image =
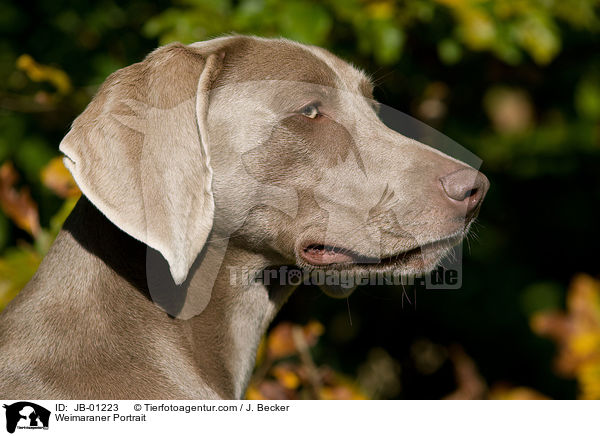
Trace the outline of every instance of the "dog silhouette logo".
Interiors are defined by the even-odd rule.
[[[22,401],[24,402],[17,402],[10,405],[2,405],[6,410],[6,428],[9,433],[14,433],[16,429],[48,429],[51,412],[45,408],[34,403]]]

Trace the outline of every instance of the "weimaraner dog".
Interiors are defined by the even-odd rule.
[[[249,381],[257,347],[271,320],[294,289],[291,284],[269,285],[260,280],[231,280],[237,271],[259,272],[284,265],[304,271],[349,271],[357,276],[394,270],[406,275],[428,272],[466,235],[489,186],[484,175],[463,163],[386,127],[378,116],[370,82],[364,74],[325,50],[281,39],[231,36],[185,46],[177,43],[158,48],[143,61],[117,71],[108,78],[59,146],[83,195],[32,280],[0,315],[0,397],[19,399],[197,399],[242,398]],[[345,297],[352,291],[334,284],[323,287],[332,296]]]

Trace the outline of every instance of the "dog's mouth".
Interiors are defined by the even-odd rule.
[[[306,266],[317,268],[333,268],[338,269],[343,268],[382,271],[393,269],[405,270],[412,273],[424,272],[434,266],[448,251],[462,240],[463,235],[459,234],[434,241],[387,256],[379,257],[364,255],[353,250],[338,246],[314,243],[307,244],[299,250],[299,256]]]
[[[466,232],[462,231],[450,236],[409,248],[391,255],[378,257],[365,255],[350,249],[335,245],[330,245],[311,242],[300,246],[297,252],[297,264],[302,268],[308,270],[320,270],[346,272],[355,278],[368,277],[372,274],[389,273],[404,275],[416,275],[429,272],[435,268],[440,262],[463,238]],[[335,298],[347,298],[359,284],[355,280],[347,283],[341,281],[336,284],[335,280],[331,283],[322,283],[318,286],[328,295]]]

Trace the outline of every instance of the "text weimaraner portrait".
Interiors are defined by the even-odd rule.
[[[229,36],[186,46],[176,43],[155,50],[143,61],[117,71],[107,79],[85,111],[75,121],[60,146],[66,164],[83,194],[32,280],[0,315],[0,391],[5,398],[108,399],[210,399],[243,397],[252,372],[257,346],[275,315],[295,288],[292,284],[269,285],[259,280],[237,280],[239,271],[254,274],[284,265],[303,271],[349,272],[357,277],[394,271],[408,276],[432,270],[466,235],[488,189],[487,178],[471,167],[389,128],[380,120],[369,79],[363,73],[323,49],[281,39]],[[322,289],[333,297],[347,297],[354,289],[330,283]]]

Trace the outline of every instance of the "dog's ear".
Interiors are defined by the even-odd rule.
[[[186,279],[189,269],[204,245],[212,227],[214,208],[214,201],[211,187],[212,173],[206,140],[205,125],[209,91],[222,63],[222,55],[196,46],[186,46],[176,43],[155,50],[143,61],[115,72],[107,79],[86,109],[74,122],[70,131],[59,145],[65,156],[65,163],[85,196],[111,221],[122,230],[161,253],[168,263],[174,282],[180,284]]]

